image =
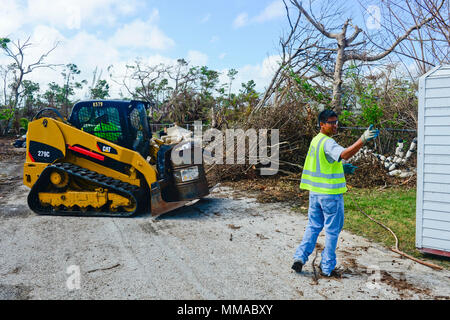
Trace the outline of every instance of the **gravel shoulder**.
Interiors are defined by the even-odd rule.
[[[341,234],[337,250],[338,264],[345,270],[343,279],[314,278],[321,257],[319,252],[313,268],[314,252],[300,275],[291,270],[292,257],[305,229],[307,217],[294,211],[284,203],[258,203],[254,194],[238,192],[228,187],[217,185],[207,198],[157,218],[146,215],[133,218],[91,218],[38,216],[29,210],[26,201],[29,189],[21,184],[23,163],[19,157],[0,162],[0,299],[256,299],[260,300],[271,299],[335,299],[339,300],[362,299],[450,299],[450,270],[437,271],[404,258],[379,245],[347,232]],[[318,249],[324,244],[324,233],[319,236]]]

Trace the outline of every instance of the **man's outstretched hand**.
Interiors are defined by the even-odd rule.
[[[375,138],[379,135],[379,129],[373,129],[373,125],[370,125],[367,129],[363,134],[361,137],[361,139],[364,145],[367,141],[369,141]]]

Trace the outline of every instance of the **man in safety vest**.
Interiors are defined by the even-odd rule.
[[[355,143],[346,149],[337,143],[330,137],[337,133],[338,119],[337,114],[331,110],[324,110],[319,115],[320,132],[311,142],[302,173],[300,188],[310,190],[309,197],[308,222],[303,238],[294,255],[294,263],[291,268],[297,272],[301,272],[303,265],[307,262],[309,255],[313,252],[319,234],[325,225],[325,244],[320,265],[321,275],[331,277],[341,277],[335,269],[336,265],[336,256],[335,252],[339,235],[342,229],[344,221],[344,206],[343,195],[347,190],[344,173],[353,173],[356,167],[349,164],[342,165],[341,159],[348,160],[368,141],[378,136],[379,131],[371,125]]]

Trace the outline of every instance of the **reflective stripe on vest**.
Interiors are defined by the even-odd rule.
[[[340,194],[347,191],[344,173],[342,163],[338,162],[329,163],[325,156],[324,147],[324,142],[331,138],[321,133],[319,133],[312,141],[306,159],[303,172],[302,173],[300,188],[320,193],[329,194]]]

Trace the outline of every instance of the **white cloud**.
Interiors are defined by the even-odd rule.
[[[139,11],[139,10],[143,5],[143,3],[136,1],[132,1],[128,0],[126,1],[120,1],[116,4],[117,8],[116,6],[117,11],[124,15],[130,15],[135,13]]]
[[[246,65],[237,69],[238,73],[233,83],[233,87],[232,88],[233,92],[237,92],[241,87],[241,83],[246,83],[251,80],[254,80],[256,84],[256,90],[260,92],[264,91],[265,87],[268,86],[274,74],[278,67],[281,60],[280,56],[276,55],[272,55],[264,59],[260,64],[254,65]],[[222,70],[221,81],[224,82],[228,82],[228,78],[226,76],[228,70]]]
[[[186,60],[193,66],[203,66],[207,65],[208,60],[208,56],[205,54],[201,52],[193,50],[190,50],[188,53],[187,58]]]
[[[0,7],[0,29],[3,36],[19,32],[26,26],[42,24],[57,28],[63,30],[76,30],[81,29],[87,26],[113,26],[119,18],[128,16],[140,11],[146,4],[144,0],[128,0],[125,2],[122,0],[61,0],[57,1],[51,0],[2,0]]]
[[[208,22],[210,19],[211,18],[211,14],[209,13],[208,13],[200,20],[200,24],[201,22],[202,24]]]
[[[153,15],[149,21],[145,22],[139,19],[136,20],[129,24],[125,25],[121,28],[117,30],[110,40],[113,45],[119,47],[141,47],[160,50],[167,49],[175,45],[174,41],[163,33],[156,25],[152,24],[152,20],[156,17]]]
[[[36,50],[44,48],[51,48],[56,41],[60,41],[58,47],[49,55],[48,60],[54,63],[74,63],[78,65],[82,71],[92,70],[96,67],[105,68],[110,64],[119,60],[120,56],[119,51],[115,48],[107,41],[100,39],[92,34],[82,31],[70,38],[67,38],[61,35],[57,29],[42,25],[35,28],[31,41],[35,43],[39,43]]]
[[[76,81],[87,80],[90,85],[94,69],[103,70],[102,78],[107,79],[107,69],[109,65],[118,63],[120,56],[118,50],[113,47],[106,41],[85,32],[80,32],[71,38],[64,37],[59,31],[52,27],[39,25],[33,31],[30,41],[33,45],[25,51],[26,65],[36,62],[41,55],[53,47],[56,42],[60,43],[47,57],[44,62],[55,64],[60,64],[60,66],[56,66],[51,69],[47,68],[38,68],[26,76],[26,79],[39,83],[41,88],[41,92],[46,92],[48,83],[53,82],[61,84],[62,80],[61,72],[66,64],[71,63],[75,63],[82,74],[76,76]],[[87,91],[87,87],[81,92],[77,92],[77,98],[84,98]]]
[[[172,66],[176,65],[177,61],[177,59],[173,59],[165,56],[159,55],[161,54],[155,54],[157,55],[152,55],[147,58],[144,62],[145,62],[150,66],[155,66],[161,64],[167,65],[168,66]]]
[[[31,21],[48,25],[71,29],[74,28],[80,29],[82,17],[81,14],[82,10],[81,6],[74,3],[70,3],[59,1],[41,0],[28,1],[27,11],[28,17]]]
[[[155,24],[158,22],[159,22],[159,10],[157,9],[153,9],[149,17],[148,22],[148,23]]]
[[[228,53],[222,53],[219,55],[219,59],[221,59],[221,60],[225,58],[227,54]]]
[[[18,4],[16,0],[2,0],[2,4],[0,6],[0,29],[2,34],[0,36],[3,37],[7,36],[12,33],[16,31],[21,27],[25,20],[25,14]]]
[[[233,22],[233,27],[237,29],[238,28],[242,27],[248,24],[248,14],[246,13],[242,13],[238,15]]]
[[[247,13],[242,13],[237,16],[233,22],[233,27],[237,29],[254,23],[262,23],[285,16],[286,12],[285,11],[285,7],[282,1],[276,0],[268,5],[261,13],[254,17],[250,18]]]
[[[93,35],[85,32],[79,32],[76,36],[65,43],[63,49],[72,59],[73,62],[78,61],[84,65],[86,70],[92,70],[97,66],[105,68],[110,64],[119,60],[120,55],[118,50],[107,41],[100,39]]]
[[[285,8],[285,7],[282,1],[277,0],[268,5],[259,15],[254,18],[254,21],[262,23],[271,20],[281,17],[284,17],[286,13]]]

